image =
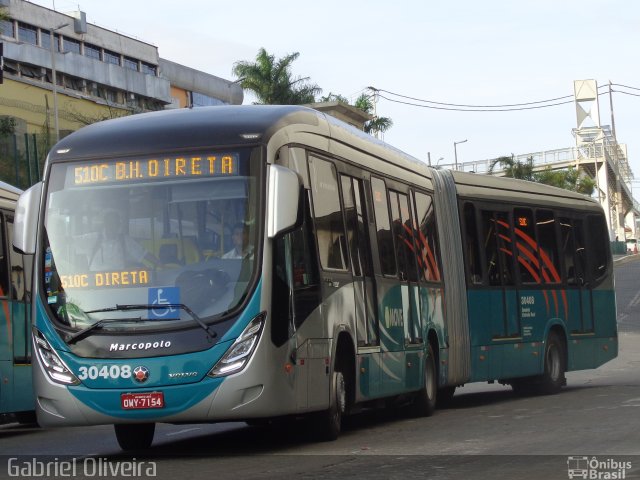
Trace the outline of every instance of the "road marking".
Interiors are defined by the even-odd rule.
[[[173,436],[182,434],[194,431],[200,430],[203,428],[199,427],[193,427],[195,428],[190,428],[181,430],[176,432],[173,432],[165,434],[167,436]]]
[[[639,290],[629,304],[628,307],[635,307],[639,305],[640,303],[640,292]]]

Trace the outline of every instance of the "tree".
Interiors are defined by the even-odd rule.
[[[534,174],[535,181],[584,194],[590,196],[595,192],[595,182],[591,177],[580,175],[579,171],[572,167],[561,170],[552,170],[549,166],[547,168]]]
[[[293,53],[277,59],[262,47],[257,54],[255,62],[241,61],[235,63],[232,70],[233,74],[238,77],[242,88],[253,92],[257,98],[256,104],[269,104],[294,105],[314,103],[316,95],[320,94],[322,90],[315,84],[309,83],[309,77],[293,77],[291,70],[291,65],[299,56],[298,52]]]
[[[498,157],[492,161],[489,167],[488,173],[493,174],[494,170],[497,165],[501,165],[506,177],[509,177],[523,180],[534,181],[534,166],[532,157],[528,157],[526,161],[523,162],[515,159],[514,155],[512,153],[511,157],[506,156]]]
[[[393,125],[393,121],[387,117],[381,117],[376,116],[371,120],[366,122],[364,126],[364,132],[374,135],[378,133],[383,133],[390,129]],[[374,110],[373,96],[362,93],[356,100],[354,106],[369,114],[373,114]]]
[[[6,21],[10,20],[10,15],[9,17],[8,10],[4,7],[0,7],[0,21]],[[2,29],[0,25],[0,34],[5,32],[1,32]]]
[[[517,161],[513,155],[510,157],[505,156],[497,158],[491,162],[488,173],[493,174],[494,170],[497,165],[501,165],[507,177],[515,178],[544,184],[557,187],[591,196],[595,190],[595,181],[589,177],[581,175],[579,171],[571,167],[566,169],[558,170],[552,170],[550,166],[539,172],[534,172],[534,163],[532,157],[528,157],[525,162]]]

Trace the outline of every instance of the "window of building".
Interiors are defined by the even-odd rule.
[[[18,26],[18,40],[24,43],[33,45],[37,45],[37,28],[31,25],[26,24],[19,21]]]
[[[321,265],[326,269],[335,269],[346,270],[348,265],[347,246],[340,201],[336,169],[331,162],[312,157],[309,161],[309,166],[318,249]]]
[[[11,37],[11,38],[15,37],[14,32],[14,22],[11,20],[0,20],[0,31],[4,36]]]
[[[138,60],[134,59],[135,58],[128,57],[124,56],[126,57],[123,57],[123,66],[128,69],[135,71],[138,71]]]
[[[157,73],[157,66],[143,62],[140,63],[141,71],[142,73],[155,76]]]
[[[80,42],[76,40],[66,37],[63,36],[63,51],[66,52],[71,52],[75,53],[80,54]]]
[[[41,30],[40,33],[40,46],[48,50],[50,50],[51,46],[51,35],[49,31],[45,30]]]
[[[100,47],[97,46],[92,44],[86,43],[84,45],[84,54],[85,56],[99,60],[101,59],[101,51]]]
[[[215,106],[224,105],[225,103],[219,99],[195,92],[191,92],[191,98],[192,106],[196,107],[205,106]]]
[[[372,177],[371,181],[378,245],[379,254],[382,273],[385,275],[396,275],[396,266],[394,248],[389,213],[389,208],[386,189],[384,181],[378,178]]]
[[[120,55],[112,51],[104,49],[104,62],[109,63],[116,65],[120,65]]]

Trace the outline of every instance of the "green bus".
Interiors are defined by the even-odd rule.
[[[34,382],[38,420],[42,426],[113,424],[122,449],[150,447],[156,423],[243,421],[257,423],[274,419],[307,417],[315,426],[309,430],[324,440],[338,437],[343,416],[389,401],[418,415],[431,415],[438,401],[450,399],[456,387],[471,382],[500,381],[520,391],[557,392],[565,383],[565,371],[597,367],[616,356],[618,348],[612,260],[604,212],[593,198],[529,182],[435,169],[329,116],[303,106],[222,106],[138,115],[88,126],[60,141],[48,155],[43,181],[20,196],[14,243],[23,253],[35,254],[33,309]]]

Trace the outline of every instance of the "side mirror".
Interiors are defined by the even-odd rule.
[[[300,180],[297,174],[288,168],[277,165],[270,165],[269,170],[267,216],[268,214],[267,229],[267,236],[272,239],[280,233],[293,227],[297,224],[299,215]]]
[[[14,222],[13,247],[24,254],[35,254],[37,233],[38,217],[39,210],[43,186],[43,182],[39,182],[21,194],[18,200],[15,213]]]

